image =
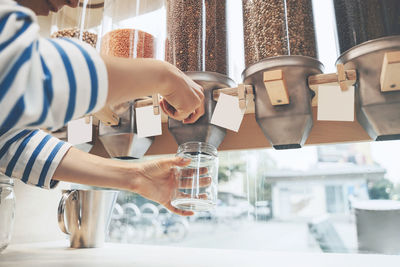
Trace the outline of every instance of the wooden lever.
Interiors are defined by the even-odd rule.
[[[115,114],[109,106],[107,106],[105,107],[93,115],[98,119],[104,124],[108,126],[114,126],[119,124],[119,118],[117,114]]]
[[[321,85],[340,85],[338,75],[337,73],[329,73],[327,74],[320,74],[312,75],[308,77],[308,84],[311,90],[315,91],[315,95],[312,100],[312,106],[317,106],[318,100],[318,87]],[[357,80],[357,75],[356,70],[345,70],[345,76],[346,78],[344,82],[346,86],[346,91],[350,85],[351,86],[355,84]]]
[[[243,110],[247,109],[246,108],[246,88],[244,84],[239,84],[238,87],[237,91],[238,91],[239,108]]]
[[[230,88],[224,88],[213,90],[213,99],[214,101],[218,101],[220,94],[222,93],[233,96],[237,96],[239,101],[239,108],[243,110],[247,110],[247,100],[248,100],[247,96],[249,95],[253,95],[253,89],[252,85],[239,84],[238,87]]]
[[[224,88],[213,90],[213,97],[214,101],[218,101],[219,97],[220,94],[222,93],[233,96],[238,96],[239,98],[239,92],[238,87],[235,87],[231,88]],[[248,95],[253,95],[253,89],[252,85],[243,85],[245,89],[244,94],[244,99],[246,100]]]
[[[346,82],[347,78],[346,73],[344,67],[344,65],[340,63],[336,65],[337,71],[337,80],[342,91],[346,91],[348,90],[348,86]]]
[[[146,98],[139,100],[135,102],[135,108],[146,107],[144,106],[149,106],[153,105],[153,99],[149,97],[147,98]]]
[[[159,97],[159,94],[156,94],[152,95],[153,111],[154,115],[159,115],[160,113]]]
[[[271,71],[268,71],[263,74],[265,88],[266,88],[268,95],[272,105],[282,105],[289,104],[289,97],[286,83],[284,77],[283,71],[281,70],[275,70]]]
[[[86,124],[90,124],[91,122],[91,115],[87,115],[83,118],[85,118],[85,122]]]
[[[380,79],[381,91],[384,92],[396,91],[400,90],[400,51],[396,51],[394,52],[389,52],[385,53],[383,62],[381,75]]]

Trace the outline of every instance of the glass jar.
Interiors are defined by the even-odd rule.
[[[99,31],[101,28],[101,23],[103,16],[104,4],[104,0],[80,0],[78,6],[74,8],[65,5],[59,12],[52,14],[51,38],[60,38],[64,37],[69,38],[76,38],[89,44],[96,48]]]
[[[243,0],[243,13],[245,48],[245,62],[247,67],[264,59],[276,56],[289,55],[296,55],[307,56],[317,58],[316,38],[313,15],[312,0]]]
[[[216,72],[227,75],[228,52],[227,54],[227,27],[226,14],[227,0],[207,0],[203,1],[195,0],[167,0],[167,25],[166,60],[174,65],[183,71],[207,71]]]
[[[15,196],[13,186],[13,181],[12,179],[2,175],[0,175],[0,253],[7,247],[10,242],[13,229],[14,220],[15,216]]]
[[[338,41],[340,54],[357,45],[367,41],[383,37],[400,34],[400,0],[333,0],[335,10]]]
[[[218,160],[217,149],[210,144],[202,142],[188,142],[179,146],[176,156],[184,158],[192,159],[189,165],[185,167],[177,167],[175,172],[177,181],[177,187],[171,202],[172,205],[178,209],[196,211],[206,211],[211,209],[216,205],[217,197],[218,171]]]
[[[165,8],[163,0],[105,0],[104,16],[102,26],[101,53],[105,55],[128,58],[149,58],[164,59],[165,43]]]

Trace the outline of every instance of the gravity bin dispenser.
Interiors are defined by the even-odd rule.
[[[215,125],[211,124],[211,118],[217,102],[213,98],[213,91],[220,88],[232,87],[235,85],[233,81],[224,75],[218,73],[208,72],[187,72],[186,74],[197,83],[203,86],[205,98],[205,112],[203,116],[193,124],[184,124],[180,121],[169,118],[168,121],[168,126],[169,130],[174,137],[178,145],[191,141],[204,142],[213,145],[216,149],[220,145],[224,138],[226,133],[226,129]]]
[[[266,137],[275,149],[289,149],[302,147],[307,139],[313,124],[311,100],[313,95],[307,84],[308,76],[319,74],[323,72],[323,65],[317,59],[316,40],[313,19],[312,0],[282,1],[243,0],[243,12],[246,68],[241,75],[245,84],[254,86],[255,100],[255,112],[256,120]]]
[[[102,33],[100,45],[100,53],[103,55],[135,59],[136,58],[146,58],[163,59],[164,43],[163,29],[165,29],[165,8],[164,1],[160,0],[105,0],[104,5],[104,14],[102,24]],[[99,126],[99,138],[107,151],[111,157],[120,158],[142,158],[153,142],[153,138],[141,138],[137,134],[135,115],[135,101],[129,101],[117,107],[111,107],[107,109],[103,115],[107,118],[111,118],[109,121],[102,119]]]
[[[400,22],[399,17],[400,1],[394,0],[384,0],[380,1],[364,0],[334,0],[335,11],[339,46],[341,54],[337,62],[343,64],[346,70],[356,69],[358,74],[358,82],[356,86],[356,111],[357,119],[372,139],[378,141],[400,139]]]
[[[169,118],[168,125],[169,130],[179,145],[190,141],[205,142],[210,144],[217,148],[223,140],[226,133],[225,129],[211,124],[211,119],[216,103],[213,99],[213,91],[216,89],[235,86],[234,81],[227,77],[228,71],[227,30],[226,11],[229,0],[209,1],[197,1],[167,0],[167,23],[166,60],[177,67],[188,75],[192,79],[203,87],[205,98],[205,114],[197,121],[193,124],[183,124],[182,122]]]
[[[108,154],[113,158],[126,159],[135,159],[142,158],[150,147],[154,139],[153,137],[138,137],[135,120],[135,106],[134,102],[128,102],[113,109],[111,117],[115,119],[113,123],[104,121],[99,123],[99,132],[98,137]]]

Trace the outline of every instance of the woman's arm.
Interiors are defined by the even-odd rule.
[[[107,100],[107,104],[111,106],[125,102],[130,99],[135,99],[140,97],[147,96],[157,93],[161,94],[164,98],[161,104],[168,103],[169,110],[165,105],[161,105],[164,111],[171,117],[177,120],[184,120],[184,123],[193,123],[204,114],[204,96],[201,86],[192,81],[191,79],[178,69],[169,63],[152,59],[139,58],[134,60],[129,59],[105,56],[102,56],[107,68],[109,89]],[[189,117],[193,112],[193,116]]]
[[[161,204],[176,214],[187,216],[193,215],[193,212],[180,210],[173,207],[170,202],[177,185],[173,167],[179,166],[183,167],[189,164],[190,160],[179,158],[170,158],[144,162],[145,163],[130,163],[122,161],[107,159],[86,153],[72,147],[67,153],[58,166],[53,176],[53,180],[63,181],[95,186],[132,191]],[[206,186],[211,182],[210,178],[203,177],[201,183]]]
[[[195,122],[204,112],[204,106],[202,88],[173,66],[167,63],[151,59],[129,59],[102,57],[90,45],[71,39],[47,39],[39,37],[39,27],[36,21],[36,17],[31,10],[8,1],[0,3],[0,74],[0,136],[12,128],[45,128],[58,129],[69,121],[100,110],[105,105],[113,105],[156,93],[160,93],[173,108],[164,109],[169,115],[178,120],[186,119],[190,114],[195,113],[185,122]]]
[[[60,162],[71,146],[71,145],[60,140],[40,130],[11,130],[0,136],[0,172],[10,177],[21,180],[23,182],[35,186],[48,189],[56,186],[57,181],[52,179],[54,173]]]

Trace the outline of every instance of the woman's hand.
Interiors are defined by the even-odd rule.
[[[174,66],[166,62],[147,58],[130,59],[113,57],[101,55],[107,67],[109,88],[107,100],[107,105],[112,106],[131,100],[158,93],[162,95],[163,99],[160,103],[161,107],[166,114],[172,118],[187,123],[193,123],[204,114],[204,96],[202,87],[194,82],[186,75]]]
[[[171,211],[177,214],[185,216],[193,215],[192,211],[179,210],[171,205],[171,201],[178,186],[181,189],[190,188],[193,179],[185,178],[178,182],[176,175],[175,167],[185,167],[190,163],[190,159],[176,157],[174,158],[157,160],[140,163],[139,173],[139,177],[136,177],[134,183],[133,190],[137,193],[164,206]],[[211,177],[201,177],[199,182],[201,187],[205,187],[211,184]],[[194,171],[186,170],[183,176],[190,177]],[[203,168],[200,173],[204,174],[207,172],[207,168]]]
[[[161,107],[166,114],[172,118],[178,120],[183,121],[183,123],[195,123],[204,113],[204,99],[203,88],[178,69],[171,64],[167,63],[165,67],[166,77],[166,85],[163,91],[163,98],[160,104]]]
[[[190,188],[193,181],[191,178],[197,170],[186,169],[180,173],[182,179],[178,181],[176,167],[186,167],[191,161],[176,157],[173,158],[148,161],[141,163],[133,163],[108,159],[86,153],[75,148],[71,147],[58,166],[53,176],[54,180],[83,184],[87,185],[131,191],[139,194],[149,199],[161,204],[174,213],[185,216],[193,215],[193,211],[185,211],[174,208],[170,203],[177,189]],[[211,178],[204,175],[209,171],[205,168],[200,168],[201,177],[199,183],[201,187],[208,187],[211,183]],[[207,196],[199,195],[200,199]],[[184,193],[179,193],[181,197]]]

